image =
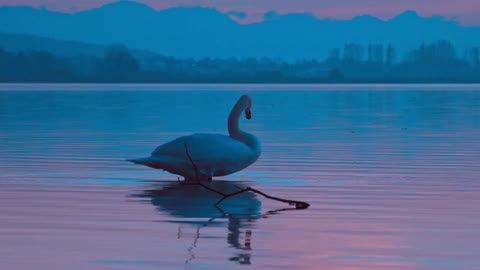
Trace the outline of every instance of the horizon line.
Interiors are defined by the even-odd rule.
[[[320,91],[343,90],[347,88],[362,91],[366,90],[381,91],[387,88],[390,90],[412,91],[425,90],[434,90],[438,91],[445,90],[476,90],[480,89],[480,83],[308,83],[304,84],[298,83],[266,83],[262,84],[258,83],[0,83],[0,91],[53,91],[83,91],[97,90],[110,91],[131,91],[135,90],[142,91],[196,91],[203,90],[206,85],[214,89],[211,90],[224,90],[225,86],[234,87],[229,91],[245,91],[246,87],[253,91],[258,90],[267,91],[292,90],[292,88],[301,86],[305,91]],[[283,89],[271,90],[272,85]],[[94,86],[95,89],[89,88]],[[131,89],[133,85],[135,89]]]

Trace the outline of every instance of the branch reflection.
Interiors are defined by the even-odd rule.
[[[226,239],[228,244],[232,247],[238,250],[237,254],[228,260],[242,264],[251,264],[252,241],[254,224],[255,220],[262,218],[261,209],[261,202],[255,193],[250,192],[246,192],[230,198],[222,202],[219,209],[213,206],[221,197],[217,194],[198,185],[190,185],[179,182],[168,182],[166,183],[154,183],[151,188],[144,190],[132,196],[148,199],[151,204],[155,206],[158,211],[163,212],[180,219],[175,222],[180,223],[177,235],[180,239],[183,235],[181,226],[187,224],[197,227],[196,234],[193,243],[188,249],[190,256],[186,261],[187,264],[196,257],[194,251],[201,237],[200,230],[205,227],[223,225],[227,222],[228,233]],[[225,194],[237,191],[241,188],[247,187],[246,182],[217,180],[208,182],[208,186]]]

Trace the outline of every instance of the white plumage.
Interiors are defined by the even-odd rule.
[[[237,102],[230,113],[228,121],[229,136],[218,134],[203,134],[199,133],[180,137],[157,147],[152,153],[150,157],[135,159],[129,161],[151,167],[157,169],[161,169],[182,176],[187,180],[204,180],[211,179],[215,176],[225,176],[240,171],[254,163],[260,155],[261,151],[261,146],[259,140],[253,135],[240,130],[238,126],[238,120],[244,110],[247,119],[251,118],[251,109],[252,102],[249,96],[243,95]],[[188,152],[194,163],[197,169],[197,173],[187,154],[185,146],[188,148]]]

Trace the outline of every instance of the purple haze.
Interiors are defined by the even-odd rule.
[[[474,0],[460,0],[456,1],[444,0],[407,0],[403,1],[391,0],[366,0],[362,1],[352,0],[341,0],[337,1],[323,0],[300,0],[296,1],[284,0],[247,0],[241,1],[221,0],[138,0],[158,10],[178,6],[194,6],[213,7],[223,12],[232,12],[237,15],[242,14],[247,16],[231,16],[239,21],[246,22],[258,21],[262,19],[265,12],[274,10],[280,13],[302,13],[307,12],[323,18],[348,19],[358,15],[370,14],[386,20],[406,10],[416,10],[420,15],[427,16],[439,15],[450,19],[454,19],[464,25],[480,25],[480,1]],[[67,0],[0,0],[0,5],[17,6],[29,6],[67,12],[75,12],[95,8],[108,3],[117,2],[113,0],[85,0],[81,1]]]

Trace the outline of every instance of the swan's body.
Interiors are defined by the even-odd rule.
[[[229,136],[218,134],[194,134],[180,137],[157,147],[152,153],[150,157],[128,160],[132,162],[167,171],[171,173],[183,176],[187,180],[204,180],[211,179],[215,176],[225,176],[242,170],[254,163],[260,155],[261,151],[261,146],[259,140],[253,135],[240,130],[238,126],[238,120],[244,110],[246,115],[249,120],[251,116],[250,110],[251,104],[251,98],[245,95],[238,100],[231,112],[228,121]]]

